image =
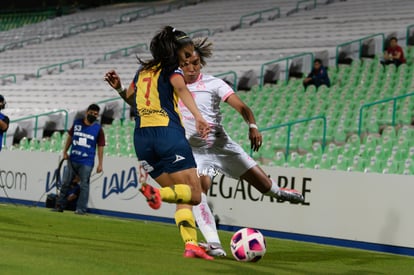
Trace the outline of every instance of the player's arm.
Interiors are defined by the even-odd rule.
[[[205,138],[210,130],[209,126],[207,122],[203,117],[200,112],[191,94],[186,85],[182,76],[178,74],[174,74],[176,75],[171,76],[170,81],[173,86],[175,91],[185,105],[195,118],[197,130],[201,136],[201,137]]]
[[[104,150],[104,146],[98,146],[97,151],[98,160],[97,173],[101,173],[103,170],[103,162]]]
[[[251,147],[254,151],[258,151],[262,144],[262,136],[257,127],[254,115],[251,109],[234,93],[227,98],[226,102],[241,114],[245,121],[248,123],[249,127],[249,139],[251,142]]]
[[[129,88],[124,88],[122,85],[121,80],[118,74],[113,70],[110,71],[106,73],[104,78],[108,83],[111,87],[118,91],[119,95],[123,98],[125,102],[131,106],[134,104],[134,99],[133,94],[135,93],[135,89],[133,83],[132,83],[127,87]]]
[[[400,60],[401,55],[401,51],[399,48],[396,52],[395,50],[395,56],[394,54],[393,58],[398,60],[399,58]]]
[[[106,144],[104,132],[102,128],[101,128],[98,135],[97,142],[97,152],[98,160],[97,173],[101,173],[103,170],[103,161],[104,151],[104,147]]]
[[[63,150],[63,159],[69,159],[68,152],[69,149],[72,143],[73,130],[74,130],[73,126],[72,126],[68,133],[68,134]]]
[[[8,128],[9,124],[9,120],[5,118],[4,120],[0,119],[0,128],[2,131],[6,131]]]

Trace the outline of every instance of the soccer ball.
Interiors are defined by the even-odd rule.
[[[243,228],[235,232],[231,239],[230,243],[230,247],[233,257],[238,261],[243,261],[256,262],[260,260],[264,255],[266,251],[266,244],[265,239],[261,232],[255,229],[251,228]]]

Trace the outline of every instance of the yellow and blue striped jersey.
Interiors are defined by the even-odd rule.
[[[136,120],[136,128],[151,127],[168,127],[183,128],[181,120],[181,115],[178,106],[178,98],[170,81],[171,77],[183,77],[183,73],[181,69],[177,69],[170,75],[166,76],[162,69],[157,71],[153,70],[138,70],[134,78],[133,83],[135,86],[135,110],[137,115]]]

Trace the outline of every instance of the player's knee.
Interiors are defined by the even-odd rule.
[[[201,200],[201,192],[192,192],[191,202],[189,202],[193,205],[197,205],[200,204]]]

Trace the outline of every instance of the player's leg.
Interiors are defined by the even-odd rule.
[[[200,178],[201,184],[203,191],[201,195],[201,200],[200,204],[193,206],[193,213],[199,228],[207,243],[200,243],[200,245],[206,250],[209,255],[214,256],[226,256],[226,253],[222,247],[220,239],[218,235],[217,228],[214,216],[208,204],[206,194],[211,185],[211,180],[210,176],[202,175]]]
[[[221,148],[216,157],[215,166],[229,176],[235,178],[239,178],[246,181],[263,194],[274,197],[278,199],[285,200],[296,203],[299,202],[303,202],[304,198],[298,191],[279,187],[276,182],[267,175],[248,154],[244,151],[242,147],[230,139],[227,144]]]
[[[160,206],[162,201],[170,203],[181,203],[195,205],[199,204],[201,200],[201,188],[198,176],[195,168],[188,168],[186,169],[172,173],[163,173],[160,175],[155,177],[153,172],[149,173],[157,182],[161,187],[159,189],[147,184],[143,184],[140,190],[147,199],[150,206],[154,209],[158,209]]]
[[[190,196],[195,194],[200,196],[201,188],[198,176],[195,169],[188,169],[170,174],[165,173],[155,179],[163,187],[159,189],[164,202],[168,197],[171,203],[172,197],[183,198],[190,202],[196,202],[197,198],[193,198]],[[175,215],[174,216],[176,224],[179,229],[180,234],[185,244],[185,248],[184,257],[197,258],[202,258],[210,260],[213,258],[206,254],[204,250],[198,244],[197,239],[197,231],[194,217],[192,211],[192,205],[190,204],[178,203]],[[179,192],[177,186],[181,185],[189,187],[188,192]],[[170,184],[175,182],[182,182],[187,184]]]
[[[175,215],[175,220],[185,245],[184,257],[193,258],[201,258],[211,260],[214,258],[206,254],[204,249],[199,246],[197,242],[197,230],[194,218],[192,211],[192,206],[185,204],[177,204],[177,209]]]
[[[139,130],[136,129],[134,135],[134,145],[137,156],[141,163],[142,170],[146,171],[148,174],[160,184],[162,188],[158,189],[152,186],[146,184],[142,184],[141,191],[146,198],[150,206],[155,209],[159,208],[161,204],[161,200],[170,203],[181,203],[198,204],[201,199],[201,190],[195,168],[196,166],[191,149],[182,131],[171,129],[165,129],[165,127],[156,127],[148,129],[144,128]]]
[[[80,179],[79,186],[80,184],[80,192],[79,197],[78,199],[75,213],[78,214],[85,214],[87,211],[87,205],[89,197],[90,178],[93,168],[94,167],[80,164],[76,164],[77,168],[75,169],[78,171],[78,175]]]
[[[274,180],[267,176],[265,172],[257,165],[255,165],[247,170],[247,171],[240,176],[241,179],[246,181],[257,189],[257,190],[266,195],[274,197],[278,199],[289,201],[295,203],[303,202],[304,200],[303,196],[297,191],[293,189],[282,188],[278,186]]]

